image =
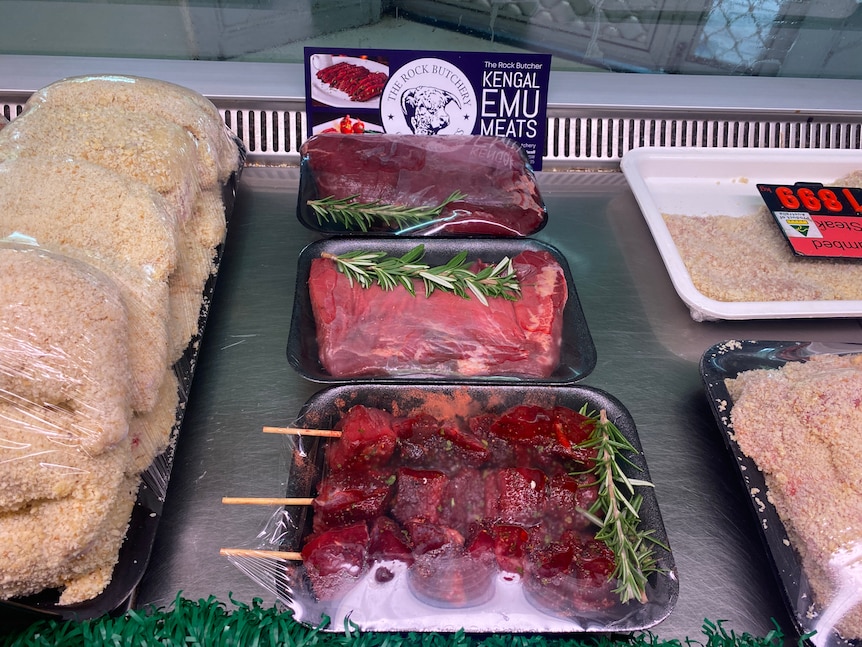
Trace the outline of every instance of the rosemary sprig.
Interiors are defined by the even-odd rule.
[[[517,300],[520,296],[520,285],[510,258],[505,257],[495,265],[489,265],[476,272],[468,270],[467,252],[460,252],[443,265],[433,267],[420,262],[425,252],[424,245],[419,244],[400,257],[389,256],[384,252],[372,252],[358,251],[337,255],[326,253],[320,255],[334,261],[338,270],[347,276],[352,286],[355,282],[365,289],[375,284],[388,291],[400,286],[415,296],[414,279],[422,279],[426,298],[436,290],[451,292],[463,298],[474,296],[484,305],[488,306],[488,298],[503,298],[507,300]]]
[[[341,199],[332,196],[307,201],[308,206],[312,209],[321,225],[332,222],[339,224],[346,229],[366,232],[379,222],[393,229],[402,229],[427,223],[438,217],[448,204],[466,198],[465,194],[455,191],[441,203],[435,206],[423,206],[409,207],[404,205],[385,203],[378,200],[367,202],[358,202],[358,193]]]
[[[596,477],[599,487],[597,501],[587,510],[582,510],[600,529],[596,534],[596,538],[605,542],[615,555],[615,568],[613,574],[619,585],[614,589],[623,603],[633,600],[646,603],[646,584],[649,574],[659,571],[653,552],[653,546],[658,545],[666,548],[653,536],[654,529],[644,530],[639,529],[642,496],[634,491],[636,486],[653,487],[650,481],[628,478],[623,469],[624,465],[635,466],[625,454],[633,454],[638,452],[608,417],[605,410],[601,410],[590,438],[582,447],[591,447],[597,450],[594,467],[588,471]],[[583,406],[580,413],[594,418]]]

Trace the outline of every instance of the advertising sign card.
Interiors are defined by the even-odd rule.
[[[540,170],[546,135],[546,112],[551,56],[542,54],[324,48],[305,48],[307,137],[322,132],[359,134],[379,132],[426,135],[470,134],[507,137],[521,143],[534,170]]]
[[[853,258],[862,258],[862,189],[851,187],[830,187],[817,183],[798,182],[792,185],[758,184],[758,190],[796,255],[806,256]]]

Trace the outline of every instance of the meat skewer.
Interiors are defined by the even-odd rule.
[[[304,506],[313,504],[314,499],[309,497],[290,498],[268,497],[222,497],[222,504],[241,504],[264,505]]]
[[[220,548],[220,555],[227,556],[255,557],[277,559],[283,559],[293,561],[301,561],[302,559],[300,552],[251,549],[229,548]]]
[[[269,433],[287,435],[302,435],[320,437],[340,438],[342,434],[340,431],[320,429],[311,429],[288,427],[284,427],[264,426],[262,429],[263,433]]]

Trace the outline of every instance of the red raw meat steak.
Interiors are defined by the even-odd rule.
[[[502,138],[477,135],[428,136],[396,134],[366,134],[361,137],[323,132],[310,138],[300,147],[304,164],[310,173],[319,198],[331,197],[339,199],[355,196],[358,202],[378,202],[409,207],[436,206],[445,202],[453,192],[459,191],[467,197],[448,204],[431,225],[415,230],[414,235],[456,235],[475,234],[514,237],[526,236],[536,232],[546,223],[547,213],[532,171],[522,147],[515,141]]]
[[[439,289],[426,298],[423,287],[417,281],[415,297],[402,288],[386,291],[375,285],[364,290],[337,270],[334,261],[320,257],[312,261],[308,283],[311,304],[316,327],[320,363],[335,378],[383,375],[502,376],[546,378],[559,366],[564,308],[569,294],[563,269],[547,251],[522,251],[512,261],[521,286],[521,297],[513,301],[491,297],[486,306],[474,298],[467,299]]]

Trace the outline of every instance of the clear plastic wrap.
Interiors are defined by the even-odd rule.
[[[547,213],[533,172],[522,147],[516,142],[502,138],[473,135],[424,136],[416,135],[370,134],[358,135],[320,134],[309,138],[301,146],[301,175],[297,212],[300,222],[308,228],[332,234],[361,234],[365,233],[422,236],[478,236],[523,237],[538,232],[547,223]]]
[[[8,125],[9,121],[3,114],[0,114],[0,129],[1,131],[4,126]]]
[[[652,488],[641,488],[640,527],[652,533],[657,570],[648,575],[642,597],[623,602],[613,572],[614,553],[595,536],[597,527],[575,507],[590,508],[598,494],[588,466],[597,454],[574,445],[589,435],[581,407],[596,415],[603,409],[634,449],[618,462],[630,477],[649,481],[633,422],[621,404],[605,393],[585,387],[441,386],[342,385],[317,393],[305,406],[296,423],[297,435],[286,435],[287,497],[300,499],[273,512],[246,550],[225,551],[233,563],[294,611],[297,620],[315,626],[328,617],[328,630],[338,631],[348,619],[366,631],[570,632],[642,630],[659,622],[670,613],[679,594],[674,565]],[[338,439],[302,434],[304,430],[339,430]]]
[[[25,105],[25,109],[40,104],[75,106],[88,105],[120,107],[134,113],[156,115],[187,130],[195,139],[198,162],[197,167],[201,183],[204,188],[216,188],[230,179],[231,175],[239,171],[242,164],[242,152],[235,137],[226,127],[217,108],[207,99],[191,89],[161,80],[127,75],[87,75],[61,79],[35,92]]]
[[[169,280],[171,308],[170,343],[169,356],[173,362],[179,358],[198,329],[199,317],[203,303],[203,287],[214,270],[217,247],[223,242],[226,231],[224,193],[222,189],[208,189],[201,192],[196,202],[192,219],[181,227],[179,238],[179,258],[176,270]]]
[[[113,280],[85,263],[30,246],[0,243],[0,271],[4,287],[0,295],[0,428],[1,511],[20,507],[30,500],[54,498],[67,495],[76,478],[75,464],[64,459],[97,455],[126,438],[131,414],[128,356],[128,318],[121,292]]]
[[[64,587],[67,601],[75,601],[93,586],[103,588],[116,558],[95,549],[106,541],[105,526],[112,525],[115,545],[123,537],[137,477],[131,468],[129,425],[132,418],[128,361],[128,320],[120,289],[111,278],[82,261],[27,245],[0,243],[0,274],[4,280],[0,298],[0,483],[0,543],[2,547],[0,598],[32,594],[46,587]],[[125,509],[125,517],[116,519],[116,507]]]
[[[100,592],[110,580],[120,544],[125,534],[139,479],[138,474],[127,474],[125,468],[128,463],[129,437],[105,452],[82,462],[74,487],[66,497],[31,501],[25,508],[0,514],[0,538],[3,548],[2,580],[0,584],[0,599],[30,595],[48,588],[65,589],[60,603],[68,604],[87,599]]]
[[[223,185],[210,183],[203,189],[197,165],[197,140],[181,126],[164,118],[158,110],[152,114],[126,109],[126,103],[109,104],[103,101],[87,101],[77,105],[67,103],[72,97],[56,88],[57,97],[51,92],[36,93],[42,98],[33,101],[5,134],[0,133],[0,157],[27,157],[66,156],[100,165],[134,181],[147,185],[160,195],[173,230],[173,263],[169,265],[154,263],[149,270],[157,281],[170,277],[170,306],[171,314],[167,355],[171,363],[179,358],[196,330],[201,304],[202,287],[211,272],[215,248],[223,239],[225,231]],[[79,91],[95,91],[102,85],[76,84],[71,86]],[[152,253],[155,243],[145,241],[141,252]],[[233,149],[233,157],[242,160],[240,149],[229,139]],[[130,219],[117,219],[127,227]],[[229,167],[236,173],[236,162]],[[131,251],[128,258],[137,259]]]

